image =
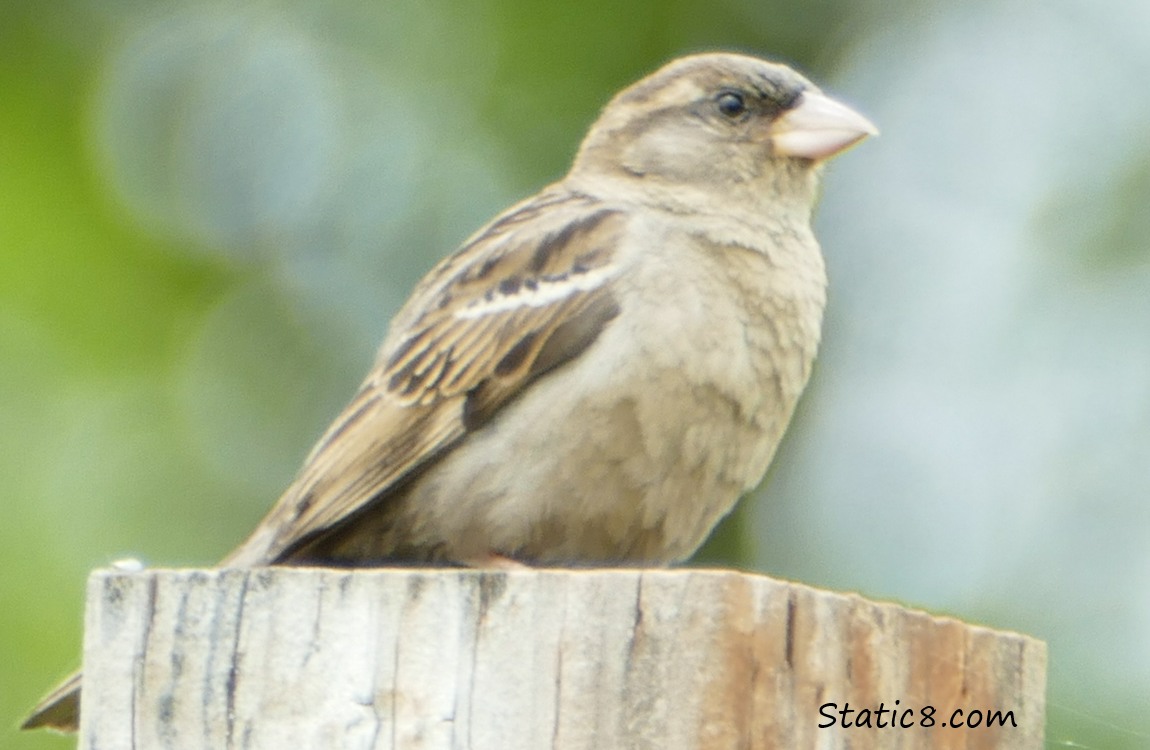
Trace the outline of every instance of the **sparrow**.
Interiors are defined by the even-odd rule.
[[[719,53],[678,58],[614,96],[589,130],[566,177],[494,217],[423,278],[394,319],[365,382],[308,456],[299,474],[249,538],[220,564],[235,567],[292,564],[363,566],[397,564],[665,565],[691,556],[715,525],[764,476],[811,372],[819,342],[826,292],[825,266],[810,224],[823,162],[877,131],[866,118],[826,95],[792,68],[747,56]],[[76,730],[79,713],[79,673],[44,699],[22,726]]]

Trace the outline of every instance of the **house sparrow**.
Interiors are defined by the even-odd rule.
[[[689,557],[737,500],[763,477],[810,374],[819,341],[826,283],[823,261],[810,226],[821,163],[877,130],[864,117],[832,99],[788,67],[734,54],[706,54],[677,59],[613,97],[586,136],[566,177],[496,217],[429,273],[394,320],[374,366],[355,397],[313,449],[298,476],[250,537],[221,565],[250,566],[303,563],[373,565],[404,561],[485,565],[507,560],[547,565],[661,565]],[[74,729],[78,718],[79,674],[48,696],[23,726]]]

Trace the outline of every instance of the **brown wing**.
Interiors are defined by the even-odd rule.
[[[223,563],[227,565],[259,565],[283,561],[371,503],[385,502],[390,492],[490,418],[535,379],[583,352],[619,311],[611,294],[614,251],[625,216],[589,198],[553,190],[510,209],[470,239],[457,253],[441,262],[421,283],[396,318],[373,369],[355,397],[316,445],[296,479],[247,541]]]

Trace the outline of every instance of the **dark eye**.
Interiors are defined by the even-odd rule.
[[[728,92],[720,93],[716,100],[716,103],[720,113],[729,118],[736,118],[744,114],[747,110],[746,102],[743,95],[737,92]]]

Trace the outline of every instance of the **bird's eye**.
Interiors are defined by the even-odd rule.
[[[732,92],[728,91],[720,94],[716,99],[716,103],[720,113],[729,118],[737,118],[744,114],[747,110],[746,102],[743,95],[737,92]]]

